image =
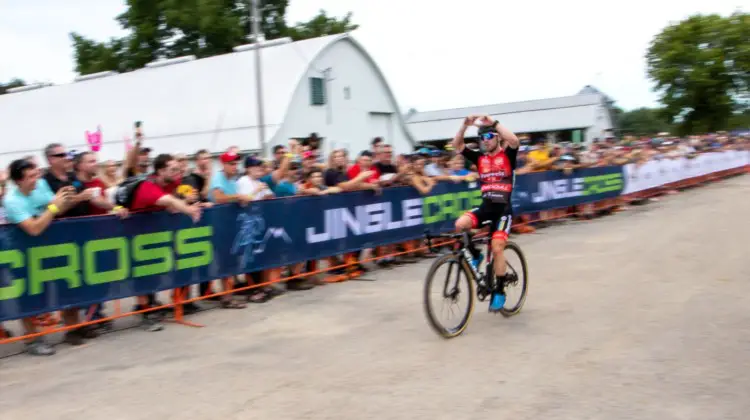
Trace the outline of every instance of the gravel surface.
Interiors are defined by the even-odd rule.
[[[242,310],[212,310],[189,318],[207,327],[193,328],[169,324],[163,332],[148,333],[135,328],[108,334],[78,348],[60,345],[56,356],[44,359],[21,355],[0,359],[0,416],[3,420],[96,419],[340,419],[344,420],[389,419],[746,419],[750,414],[750,357],[750,311],[746,302],[750,292],[750,222],[750,176],[742,176],[668,197],[616,215],[586,222],[566,222],[515,239],[525,251],[531,272],[529,296],[522,314],[510,320],[488,314],[482,303],[463,336],[447,341],[439,338],[428,328],[422,310],[422,283],[430,261],[367,274],[374,282],[354,281],[288,294],[269,303]],[[7,355],[21,348],[13,343],[0,350]],[[133,323],[124,319],[119,328]]]

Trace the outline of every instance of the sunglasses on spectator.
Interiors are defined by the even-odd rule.
[[[488,141],[494,139],[497,135],[494,133],[484,133],[479,137],[484,141]]]
[[[60,158],[64,158],[68,157],[68,153],[62,152],[63,153],[59,153],[47,155],[50,157]]]

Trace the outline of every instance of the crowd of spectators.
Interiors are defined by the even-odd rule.
[[[122,163],[112,161],[98,162],[96,153],[70,151],[62,144],[50,144],[44,150],[46,170],[32,157],[12,161],[7,171],[0,171],[0,217],[3,223],[15,224],[29,235],[42,236],[53,220],[66,217],[93,216],[114,213],[124,218],[136,211],[166,211],[183,214],[198,222],[204,209],[216,204],[237,203],[244,206],[253,201],[305,195],[326,195],[367,189],[376,194],[390,186],[410,186],[423,195],[429,194],[438,182],[473,183],[477,179],[476,169],[448,147],[424,146],[410,154],[394,155],[393,148],[383,138],[374,138],[369,149],[352,156],[346,149],[333,150],[327,157],[320,154],[320,139],[315,135],[274,147],[269,161],[254,155],[240,155],[238,147],[229,148],[217,157],[221,168],[215,169],[210,151],[200,150],[191,155],[181,154],[152,156],[142,133],[138,129],[135,143]],[[522,145],[518,155],[517,174],[549,170],[572,171],[578,168],[639,163],[654,159],[690,157],[706,151],[748,148],[746,139],[720,133],[712,136],[605,139],[586,148],[579,144],[551,144]],[[333,270],[327,279],[312,275],[277,285],[251,287],[284,275],[317,272],[318,261],[310,261],[281,269],[257,272],[200,284],[194,292],[189,287],[176,292],[187,298],[193,292],[205,296],[215,293],[217,282],[225,290],[241,290],[184,306],[185,315],[193,313],[212,300],[227,309],[243,309],[250,303],[264,303],[289,290],[304,290],[358,276],[368,269],[360,263],[361,253],[350,253],[324,261],[329,266],[339,266],[349,262],[350,268]],[[371,251],[385,257],[376,262],[380,267],[411,262],[429,255],[416,249],[419,243],[409,242],[377,248]],[[106,304],[87,308],[68,309],[62,312],[62,322],[71,327],[79,325],[83,318],[95,320],[105,318]],[[65,334],[65,343],[80,345],[113,325],[104,322],[93,326],[73,328]],[[41,337],[26,341],[26,350],[33,355],[52,355],[56,350]],[[148,331],[161,331],[164,311],[142,314],[142,327]],[[155,295],[137,297],[136,310],[162,305]],[[35,333],[40,326],[40,316],[22,320],[25,335]],[[407,256],[393,256],[398,250],[415,251]],[[466,147],[479,148],[478,142],[469,139]]]
[[[642,164],[651,160],[691,158],[705,152],[748,148],[746,137],[730,135],[724,132],[710,135],[692,136],[683,138],[664,134],[660,136],[638,138],[627,136],[620,138],[609,137],[601,141],[594,141],[588,148],[581,144],[562,143],[558,144],[548,142],[535,145],[521,146],[518,156],[518,174],[541,171],[554,170],[569,171],[580,168],[630,164]]]

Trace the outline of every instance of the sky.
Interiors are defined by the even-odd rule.
[[[434,110],[573,95],[590,83],[614,99],[624,109],[657,105],[658,99],[646,75],[644,55],[653,37],[664,27],[695,13],[716,13],[727,15],[740,8],[741,0],[633,0],[626,2],[567,0],[508,1],[504,0],[465,0],[458,2],[435,0],[291,0],[286,19],[291,23],[309,19],[322,9],[338,17],[352,11],[354,22],[361,26],[354,34],[382,70],[402,109]],[[68,34],[74,31],[93,39],[104,40],[125,34],[113,18],[126,9],[123,0],[0,0],[0,82],[16,77],[35,82],[69,83],[75,77],[71,43]]]

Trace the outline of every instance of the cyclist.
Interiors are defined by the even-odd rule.
[[[514,173],[519,142],[515,134],[487,115],[480,116],[472,115],[465,119],[461,128],[456,135],[452,142],[454,149],[477,167],[480,179],[482,196],[482,205],[462,215],[455,224],[457,230],[466,231],[490,223],[491,247],[494,260],[494,271],[496,275],[496,285],[490,301],[490,312],[496,312],[502,309],[505,303],[506,262],[504,256],[504,249],[511,227],[511,204],[510,200],[514,182]],[[467,128],[478,123],[478,134],[485,153],[465,147],[464,136]]]

